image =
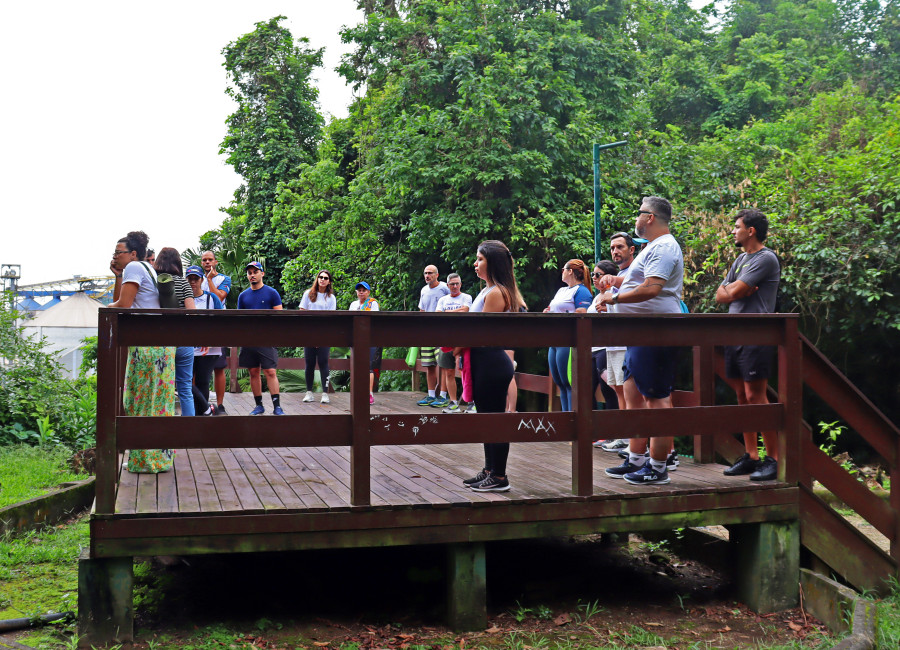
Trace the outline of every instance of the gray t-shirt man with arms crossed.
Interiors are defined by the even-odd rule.
[[[744,250],[731,267],[716,293],[716,302],[729,305],[729,314],[773,313],[780,279],[780,265],[775,253],[764,245],[768,230],[768,220],[757,208],[742,209],[737,213],[732,234],[736,246]],[[738,404],[768,404],[767,383],[774,370],[773,365],[774,349],[770,346],[725,346],[726,382],[736,391]],[[730,467],[723,472],[728,476],[749,474],[753,481],[774,480],[777,476],[777,436],[775,431],[761,431],[767,457],[760,462],[756,431],[744,432],[745,453]]]

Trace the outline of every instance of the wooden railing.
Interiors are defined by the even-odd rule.
[[[119,451],[140,448],[351,446],[351,505],[362,506],[370,504],[370,447],[378,445],[499,442],[572,441],[572,485],[575,496],[592,496],[592,443],[598,431],[630,432],[633,436],[694,436],[697,461],[713,461],[714,439],[751,430],[779,430],[779,479],[796,484],[800,477],[800,351],[796,315],[667,315],[663,316],[514,314],[442,314],[411,312],[302,312],[250,310],[224,312],[104,309],[100,311],[98,362],[97,496],[95,512],[100,517],[114,513]],[[349,415],[288,415],[276,419],[233,416],[226,418],[177,418],[127,417],[123,415],[121,378],[128,346],[193,345],[199,342],[213,346],[267,345],[297,347],[314,342],[320,346],[349,347],[366,353],[351,356],[351,405]],[[368,349],[372,346],[394,347],[432,344],[435,340],[463,346],[541,347],[552,345],[573,347],[573,412],[485,414],[466,419],[464,428],[456,418],[415,414],[370,416],[368,397]],[[676,409],[632,411],[595,411],[591,385],[591,346],[604,344],[681,346],[694,349],[693,391],[676,395]],[[715,346],[738,344],[770,345],[779,347],[778,403],[766,405],[715,406]]]
[[[887,418],[807,339],[801,335],[802,353],[802,374],[804,384],[826,402],[851,429],[858,433],[887,464],[891,483],[889,501],[884,500],[815,445],[810,426],[804,421],[800,440],[801,528],[802,544],[857,588],[885,592],[888,586],[883,579],[889,575],[896,576],[900,565],[900,486],[900,453],[900,430]],[[813,492],[813,481],[818,482],[890,541],[889,557]]]

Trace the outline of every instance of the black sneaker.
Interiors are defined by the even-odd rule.
[[[755,481],[763,481],[776,480],[778,472],[777,465],[777,461],[773,458],[769,456],[759,462],[758,469],[751,474],[750,475],[750,480]]]
[[[463,485],[467,487],[471,487],[482,482],[489,476],[490,476],[490,472],[483,468],[477,475],[471,478],[462,481]]]
[[[485,480],[480,483],[471,485],[471,490],[478,492],[504,492],[510,490],[510,485],[508,479],[504,477],[501,479],[490,474]]]
[[[614,467],[608,468],[604,471],[607,475],[613,478],[621,478],[626,474],[638,471],[642,466],[632,464],[627,458],[622,464]]]
[[[661,472],[653,468],[650,462],[648,462],[637,471],[623,476],[624,480],[631,484],[641,485],[662,484],[668,484],[670,481],[666,469]]]
[[[735,476],[751,474],[755,472],[759,469],[760,461],[751,459],[749,453],[745,453],[730,467],[722,472],[727,476]]]
[[[677,453],[673,450],[667,458],[666,463],[666,468],[667,472],[676,470],[680,463]]]
[[[224,404],[219,404],[217,407],[217,414],[220,415],[224,415],[226,414],[226,410],[224,406]]]

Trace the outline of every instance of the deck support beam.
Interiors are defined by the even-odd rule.
[[[486,595],[486,573],[485,544],[481,541],[447,545],[447,602],[448,626],[455,631],[483,631],[487,626]]]
[[[78,621],[79,647],[89,647],[114,643],[133,643],[133,601],[132,597],[133,577],[133,557],[91,558],[85,553],[79,559],[78,584]]]
[[[799,567],[800,545],[799,520],[729,526],[730,539],[734,543],[736,578],[739,598],[754,612],[764,614],[796,607],[799,599]]]

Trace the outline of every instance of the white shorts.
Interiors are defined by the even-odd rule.
[[[607,349],[607,374],[606,381],[609,386],[620,386],[624,385],[624,363],[626,350],[611,350]]]

